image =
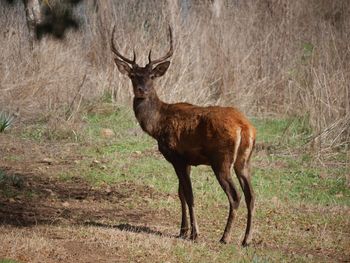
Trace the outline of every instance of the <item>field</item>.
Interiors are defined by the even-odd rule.
[[[62,33],[61,40],[49,34],[36,41],[22,1],[0,1],[0,263],[19,262],[350,262],[350,29],[350,4],[344,0],[244,0],[166,0],[131,0],[75,1],[74,7],[65,0],[40,0],[53,29],[61,33],[63,20],[50,18],[49,10],[76,19],[76,26]],[[192,176],[200,234],[198,242],[178,238],[180,219],[180,202],[177,194],[178,182],[172,167],[159,153],[155,141],[143,133],[132,112],[132,91],[130,80],[117,71],[110,48],[112,25],[116,26],[115,45],[128,58],[135,49],[139,66],[144,66],[150,49],[154,58],[163,56],[168,48],[168,25],[172,28],[174,39],[174,52],[168,72],[154,84],[159,97],[167,103],[183,101],[203,106],[210,105],[235,106],[251,119],[258,132],[257,143],[252,162],[253,184],[257,196],[253,241],[248,248],[241,247],[246,219],[246,205],[242,199],[233,230],[231,244],[223,245],[218,242],[224,229],[228,211],[228,200],[208,166],[193,167]]]
[[[223,245],[218,242],[223,230],[228,210],[227,199],[209,168],[202,166],[195,168],[192,173],[196,204],[201,234],[198,243],[177,238],[180,219],[180,209],[177,194],[177,179],[171,167],[158,152],[155,141],[143,134],[129,108],[98,100],[94,106],[83,114],[78,132],[67,128],[65,123],[59,123],[55,129],[44,120],[23,126],[16,125],[10,133],[0,133],[2,159],[0,163],[0,254],[1,262],[230,262],[293,262],[344,262],[350,259],[349,249],[350,241],[350,201],[348,153],[339,152],[323,156],[322,166],[317,156],[303,149],[301,143],[309,134],[301,119],[252,119],[258,130],[258,143],[253,162],[253,182],[257,197],[257,205],[253,243],[249,248],[240,247],[244,232],[246,208],[242,201],[234,228],[231,244]],[[105,128],[112,129],[116,135],[108,138],[102,133]]]

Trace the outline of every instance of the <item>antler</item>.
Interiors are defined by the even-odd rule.
[[[149,61],[148,66],[151,66],[158,63],[162,62],[167,59],[173,55],[173,45],[172,30],[169,24],[169,28],[170,44],[170,48],[166,55],[158,59],[152,61],[151,58],[151,49],[148,56]]]
[[[133,52],[133,60],[131,60],[125,57],[119,53],[115,46],[114,41],[115,30],[116,26],[114,25],[111,38],[111,48],[113,52],[114,53],[120,58],[124,61],[132,65],[135,65],[136,63],[136,58],[135,49]]]

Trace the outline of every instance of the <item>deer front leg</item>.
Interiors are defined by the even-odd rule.
[[[187,216],[186,205],[186,201],[184,193],[183,187],[180,180],[179,179],[179,184],[178,193],[181,203],[181,209],[182,213],[181,220],[181,225],[179,237],[182,238],[186,238],[189,227],[188,226]]]
[[[196,240],[198,236],[199,232],[194,209],[194,200],[191,182],[190,177],[190,167],[191,166],[180,163],[177,163],[173,164],[177,175],[179,180],[179,185],[181,185],[183,190],[182,192],[186,202],[189,209],[190,220],[191,226],[191,230],[190,239],[192,240]],[[184,221],[184,218],[186,218],[186,214],[185,212],[185,217],[183,213],[181,227],[186,225],[187,221],[188,220]],[[186,210],[182,208],[182,212],[186,211]],[[180,196],[180,201],[181,199],[181,194]],[[180,234],[181,236],[181,232],[180,230]]]

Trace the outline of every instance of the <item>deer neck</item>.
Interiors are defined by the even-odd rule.
[[[133,109],[136,117],[142,129],[152,137],[157,138],[158,131],[160,127],[159,127],[161,112],[162,105],[164,104],[158,97],[155,92],[147,97],[142,99],[134,97],[133,104]]]

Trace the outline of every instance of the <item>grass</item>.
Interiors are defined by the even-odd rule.
[[[105,182],[129,181],[154,186],[157,190],[167,192],[177,192],[177,180],[172,167],[161,155],[156,154],[156,141],[143,133],[135,135],[131,132],[138,128],[133,113],[127,109],[122,108],[108,116],[95,114],[86,116],[88,131],[88,140],[95,143],[84,148],[82,154],[91,158],[79,166],[76,171],[81,171],[82,167],[87,167],[86,177],[94,183]],[[333,204],[350,205],[349,192],[347,188],[344,175],[350,170],[346,166],[332,168],[321,167],[315,163],[311,153],[305,152],[301,154],[293,153],[289,155],[270,154],[266,156],[258,153],[254,158],[254,172],[253,183],[258,190],[257,194],[269,198],[276,197],[291,202],[296,201],[300,202],[305,201],[312,203],[329,205]],[[256,119],[252,121],[258,130],[258,142],[268,143],[273,146],[280,145],[278,149],[292,149],[302,143],[310,134],[309,128],[305,126],[304,119],[297,118],[295,119]],[[192,176],[196,191],[200,194],[214,193],[214,200],[218,192],[221,200],[226,198],[212,173],[210,167],[194,167]],[[110,128],[117,134],[114,138],[105,140],[99,136],[99,131],[103,127]],[[99,160],[104,163],[92,164],[90,159]],[[283,138],[288,134],[288,139]],[[285,142],[281,147],[281,141]]]
[[[201,236],[201,240],[196,243],[143,234],[121,233],[95,228],[69,228],[74,237],[83,231],[85,236],[73,242],[89,244],[87,240],[94,238],[105,244],[103,240],[112,233],[124,241],[114,238],[109,241],[108,246],[112,252],[114,248],[123,252],[128,259],[147,261],[150,257],[158,258],[160,262],[168,261],[211,262],[227,262],[233,259],[239,262],[293,262],[328,261],[330,253],[344,257],[346,253],[344,249],[349,242],[347,230],[343,226],[350,225],[347,216],[350,204],[350,191],[346,181],[345,175],[350,173],[344,153],[333,153],[329,159],[323,160],[324,166],[317,162],[314,154],[301,146],[310,133],[302,119],[253,119],[258,131],[258,143],[268,145],[270,148],[262,148],[253,155],[253,184],[257,197],[255,245],[244,250],[238,245],[242,238],[244,229],[246,212],[243,197],[238,214],[233,235],[233,245],[224,246],[217,243],[223,230],[227,214],[227,199],[209,167],[201,166],[192,168],[192,178]],[[78,177],[89,183],[92,187],[104,189],[108,185],[112,187],[126,183],[152,189],[162,197],[144,197],[138,193],[124,206],[133,211],[138,211],[139,206],[156,211],[167,211],[160,221],[148,221],[149,226],[176,234],[180,217],[180,207],[177,195],[178,182],[172,167],[158,152],[155,141],[140,131],[131,110],[114,106],[112,111],[101,110],[84,114],[82,120],[86,123],[79,135],[79,145],[73,155],[82,156],[67,169],[61,168],[51,172],[50,176],[55,176],[61,181],[66,183],[73,182]],[[34,137],[33,142],[56,145],[75,142],[74,138],[61,140],[62,136]],[[103,127],[113,130],[114,136],[106,138],[99,133]],[[13,185],[15,180],[0,172],[0,180]],[[15,162],[26,162],[25,158],[19,155]],[[14,198],[13,193],[1,193],[5,196]],[[49,131],[45,124],[40,124],[42,130]],[[26,196],[33,199],[38,198],[36,194]],[[120,223],[128,223],[128,219],[122,219]],[[108,203],[103,202],[100,206],[105,207]],[[107,103],[103,107],[111,107]],[[114,209],[119,205],[113,204]]]
[[[14,118],[14,117],[10,115],[3,112],[0,112],[0,133],[5,132],[5,130],[9,129],[13,122]]]
[[[287,202],[304,202],[327,205],[350,205],[350,197],[344,174],[349,173],[349,167],[344,166],[334,167],[323,167],[314,162],[314,158],[310,152],[295,153],[289,150],[300,146],[310,134],[309,128],[305,126],[305,121],[299,117],[294,119],[254,119],[253,123],[258,129],[258,143],[265,143],[270,145],[267,156],[261,152],[254,155],[253,183],[258,195],[268,199],[276,197]],[[80,154],[86,158],[75,165],[73,169],[60,173],[60,178],[67,180],[75,176],[82,176],[90,182],[97,185],[104,183],[112,184],[117,182],[128,181],[153,186],[159,191],[177,193],[177,180],[172,167],[157,151],[156,142],[151,138],[140,131],[132,112],[128,109],[121,107],[112,112],[101,114],[97,113],[87,114],[82,118],[86,123],[86,129],[81,137],[83,142]],[[226,198],[212,173],[210,167],[193,167],[192,172],[193,183],[197,194],[211,195],[210,200],[225,200]],[[111,129],[116,134],[111,138],[103,138],[100,134],[101,128]],[[43,140],[39,132],[29,133],[25,130],[25,134],[35,139]],[[46,140],[60,140],[61,136],[48,136]],[[34,129],[34,131],[48,130],[45,126],[40,124],[41,129]],[[339,152],[340,160],[345,160]]]
[[[121,108],[119,111],[108,116],[93,115],[87,116],[89,140],[95,142],[93,147],[89,146],[81,153],[95,160],[102,160],[103,164],[91,165],[91,159],[83,162],[74,173],[87,169],[84,176],[90,181],[96,184],[126,181],[152,186],[158,191],[177,194],[177,180],[172,167],[161,155],[154,155],[156,145],[154,140],[143,134],[131,135],[130,131],[137,128],[132,112]],[[350,192],[346,185],[344,174],[349,173],[349,168],[344,166],[333,168],[321,167],[314,163],[311,153],[305,152],[301,154],[284,155],[272,154],[266,156],[259,153],[254,157],[254,171],[253,182],[258,196],[265,200],[276,199],[287,204],[296,203],[303,203],[317,205],[350,205]],[[258,142],[268,143],[273,146],[279,145],[279,150],[300,146],[304,139],[308,137],[310,133],[303,120],[299,118],[295,119],[255,119],[254,123],[258,130]],[[194,167],[192,171],[192,178],[196,196],[209,204],[226,202],[226,197],[218,184],[209,167]],[[118,136],[106,142],[98,136],[100,127],[107,127],[112,129]],[[284,137],[288,134],[288,140]],[[163,205],[168,206],[167,201]]]
[[[23,184],[23,179],[17,175],[15,174],[11,175],[7,175],[5,171],[0,170],[0,184],[10,184],[19,188],[21,188]]]
[[[80,245],[84,241],[92,247],[94,243],[103,244],[105,253],[108,253],[108,261],[117,262],[124,258],[125,261],[146,262],[165,262],[171,260],[171,262],[229,262],[233,260],[236,262],[268,262],[281,260],[285,260],[284,255],[278,252],[274,252],[270,255],[249,249],[242,249],[218,244],[204,243],[195,243],[185,242],[164,237],[161,238],[153,236],[117,231],[113,229],[103,229],[99,230],[94,228],[80,228],[64,227],[65,232],[76,237],[75,242]],[[40,240],[44,243],[41,246],[43,253],[47,255],[51,248],[46,240]],[[39,232],[45,231],[39,227],[36,231],[37,235],[32,238],[28,237],[28,242],[33,244],[38,241]],[[89,253],[85,255],[80,255],[80,260],[88,260]],[[68,251],[65,257],[69,260],[72,253]],[[59,232],[63,229],[58,229],[54,225],[52,229]],[[295,256],[291,256],[292,259],[302,259],[301,257]],[[23,235],[23,230],[19,230],[19,235]]]
[[[274,144],[282,146],[284,145],[290,147],[300,146],[305,143],[307,138],[312,134],[311,127],[309,127],[308,122],[306,117],[294,117],[292,118],[281,119],[269,118],[262,118],[260,119],[256,118],[252,120],[254,124],[258,131],[257,140],[269,144]]]
[[[20,262],[12,259],[0,259],[0,263],[17,263]]]
[[[327,205],[350,205],[350,200],[349,191],[345,183],[345,178],[334,178],[320,179],[317,172],[311,169],[289,171],[289,169],[280,170],[270,169],[257,169],[255,175],[256,180],[254,182],[261,195],[271,198],[275,196],[287,202],[291,202],[295,201]]]

